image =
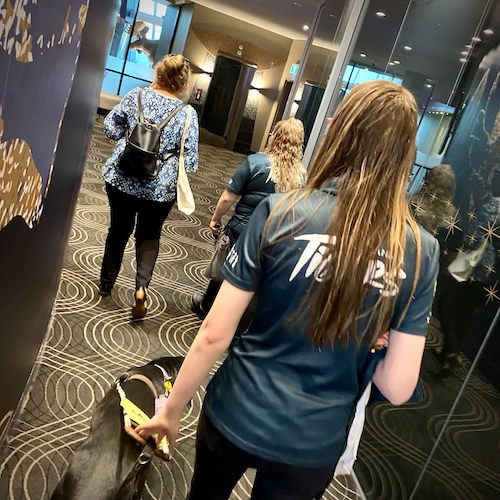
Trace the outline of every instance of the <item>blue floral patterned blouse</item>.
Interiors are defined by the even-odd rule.
[[[151,180],[143,180],[123,174],[117,166],[119,158],[126,145],[125,132],[133,128],[139,119],[137,98],[139,88],[135,88],[125,95],[122,101],[114,107],[106,117],[103,126],[104,133],[110,138],[118,141],[111,155],[102,168],[102,173],[105,181],[121,191],[133,196],[153,201],[166,202],[175,200],[179,160],[178,155],[172,155],[163,162],[157,177]],[[177,114],[162,130],[160,142],[160,156],[167,156],[167,152],[179,147],[188,114],[190,115],[190,124],[186,136],[184,157],[186,172],[193,172],[197,170],[198,162],[198,140],[199,134],[197,113],[191,106],[187,106]],[[182,102],[178,99],[165,97],[150,88],[143,88],[142,101],[145,120],[151,123],[158,124]]]

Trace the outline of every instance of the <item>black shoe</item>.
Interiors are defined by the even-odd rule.
[[[107,297],[111,295],[111,292],[113,288],[113,285],[109,283],[100,283],[99,290],[99,295],[102,297]]]
[[[132,315],[134,319],[142,319],[146,316],[147,310],[147,293],[145,287],[140,287],[135,291],[134,298],[135,300],[132,309]]]
[[[202,303],[203,305],[204,295],[200,293],[195,293],[192,297],[192,301],[191,308],[194,313],[202,320],[204,320],[207,315],[207,313],[203,308]]]

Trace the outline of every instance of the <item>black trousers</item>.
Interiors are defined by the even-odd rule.
[[[322,467],[298,467],[269,461],[246,452],[233,444],[227,439],[215,428],[206,415],[202,413],[200,417],[197,436],[195,466],[188,500],[227,500],[236,484],[248,468],[253,468],[257,471],[252,493],[251,500],[311,500],[320,498],[331,480],[333,475],[334,466]]]
[[[174,202],[157,202],[143,199],[129,195],[106,183],[106,191],[109,198],[111,221],[105,248],[101,271],[101,284],[114,285],[120,269],[125,248],[135,226],[136,259],[137,263],[136,282],[136,288],[149,286],[159,251],[159,243],[163,224],[169,214]]]
[[[443,270],[439,276],[435,300],[437,316],[440,321],[444,341],[443,350],[444,356],[466,350],[469,336],[484,336],[498,308],[494,301],[487,304],[487,295],[485,290],[489,287],[483,283],[467,281],[459,284],[447,270]],[[465,352],[469,356],[476,354],[472,352]]]

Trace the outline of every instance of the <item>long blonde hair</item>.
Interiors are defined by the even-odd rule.
[[[300,188],[305,182],[306,172],[302,164],[304,132],[304,127],[300,120],[293,118],[288,119],[280,121],[276,124],[271,135],[271,140],[265,150],[269,160],[271,170],[270,175],[271,179],[275,182],[275,191],[282,192]]]
[[[326,137],[312,165],[304,191],[286,196],[281,205],[293,218],[293,208],[302,197],[324,186],[327,181],[336,178],[337,194],[327,233],[334,244],[327,246],[320,284],[315,282],[310,288],[304,304],[308,315],[307,337],[314,345],[346,345],[352,338],[358,345],[360,340],[357,330],[357,321],[361,318],[366,320],[364,333],[373,328],[373,340],[387,330],[394,310],[395,300],[394,285],[400,282],[399,276],[404,257],[407,225],[411,228],[416,245],[414,289],[419,275],[420,243],[418,226],[410,214],[406,197],[406,185],[415,154],[417,106],[413,95],[402,87],[387,81],[375,81],[358,85],[350,92],[337,109]],[[373,307],[362,314],[364,303],[369,286],[366,282],[380,249],[384,249],[385,276],[383,287]]]

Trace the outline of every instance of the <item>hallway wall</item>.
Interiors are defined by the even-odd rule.
[[[94,120],[103,73],[106,52],[111,36],[116,6],[114,0],[55,0],[40,6],[30,3],[12,14],[27,33],[18,41],[13,28],[10,33],[14,51],[0,50],[0,151],[0,214],[3,218],[0,227],[0,385],[0,442],[10,416],[21,397],[47,329],[56,292]],[[4,18],[0,21],[7,39],[9,20]]]

